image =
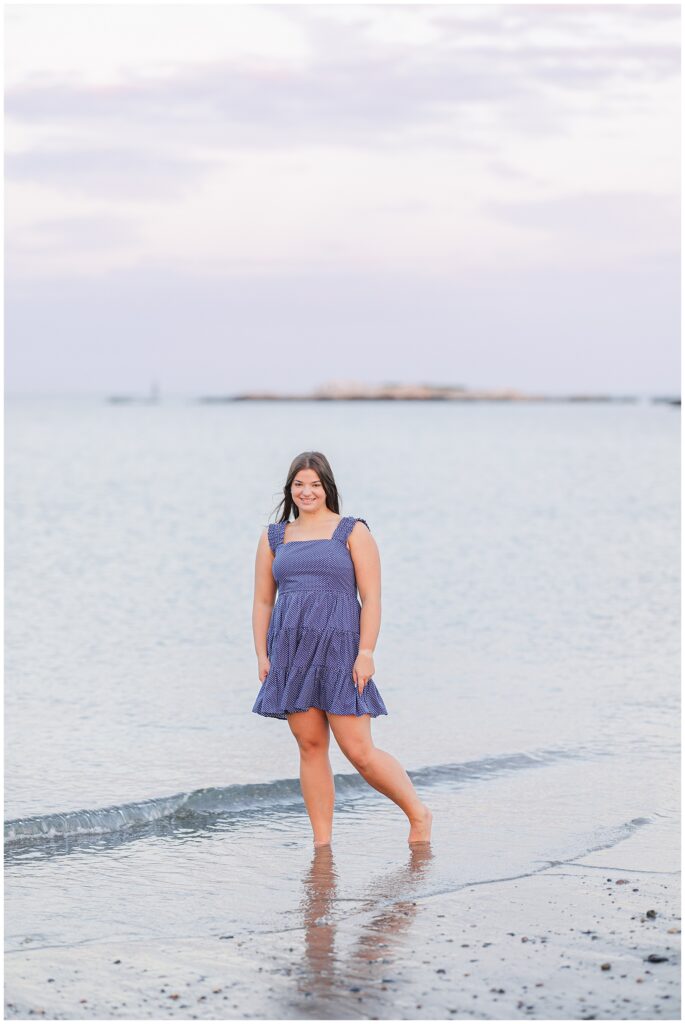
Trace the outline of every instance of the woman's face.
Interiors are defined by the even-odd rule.
[[[318,510],[326,506],[326,497],[324,489],[316,471],[309,469],[302,469],[295,477],[291,486],[291,496],[300,511],[309,512]]]

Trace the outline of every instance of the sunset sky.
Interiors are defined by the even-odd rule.
[[[145,391],[154,379],[165,393],[230,393],[252,388],[300,390],[334,379],[445,383],[551,392],[680,393],[679,6],[479,5],[7,6],[6,11],[6,387],[9,393]]]

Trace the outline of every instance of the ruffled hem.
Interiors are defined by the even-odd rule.
[[[261,686],[253,707],[252,711],[263,716],[285,720],[289,713],[304,711],[316,707],[333,714],[362,716],[367,714],[373,717],[389,714],[375,682],[371,679],[367,682],[360,695],[349,672],[334,673],[321,666],[313,666],[302,675],[272,667]]]

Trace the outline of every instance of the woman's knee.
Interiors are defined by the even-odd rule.
[[[363,772],[368,768],[373,758],[375,748],[372,743],[365,742],[359,743],[346,744],[342,749],[344,755],[358,771]]]
[[[323,735],[309,736],[311,735],[300,736],[296,735],[296,738],[300,753],[304,757],[315,757],[326,753],[329,748],[329,739],[327,735]]]

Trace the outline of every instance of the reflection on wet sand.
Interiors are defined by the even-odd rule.
[[[306,1000],[307,1016],[313,1016],[316,1002],[334,999],[339,1010],[349,1003],[348,1010],[357,1016],[360,985],[380,987],[391,963],[393,948],[407,932],[415,917],[417,905],[412,899],[416,881],[422,878],[434,857],[430,843],[411,845],[406,864],[369,882],[358,899],[337,897],[337,877],[332,846],[317,848],[303,882],[302,916],[305,935],[303,962],[296,974],[298,991]],[[360,931],[352,948],[344,954],[335,950],[336,923],[356,916],[360,917]]]

